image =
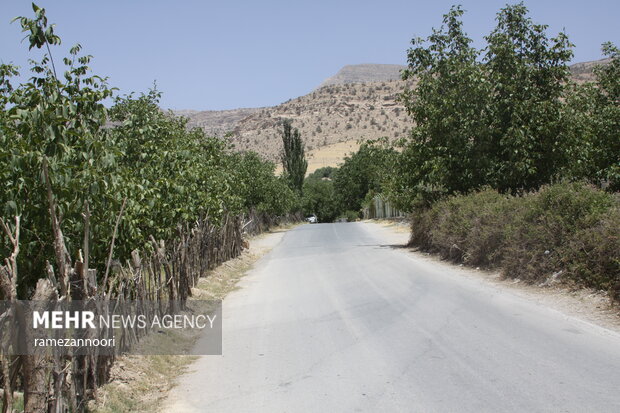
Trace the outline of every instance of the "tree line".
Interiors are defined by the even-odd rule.
[[[487,44],[483,49],[475,48],[463,28],[462,7],[454,6],[443,18],[443,25],[426,38],[415,38],[407,53],[408,65],[403,74],[404,80],[413,80],[414,86],[399,96],[412,120],[412,133],[391,145],[384,140],[363,144],[358,152],[349,156],[333,175],[340,211],[357,210],[378,192],[400,210],[411,211],[427,208],[448,196],[468,193],[485,188],[492,188],[502,193],[517,195],[535,190],[546,184],[564,181],[585,181],[611,192],[620,190],[620,50],[611,43],[602,44],[602,52],[610,61],[594,68],[594,82],[579,84],[571,80],[568,64],[573,55],[573,46],[564,32],[549,38],[546,25],[532,22],[526,7],[522,3],[506,6],[497,13],[497,26],[485,37]]]
[[[93,56],[83,54],[81,45],[73,46],[61,63],[52,59],[52,50],[62,42],[43,9],[33,4],[34,18],[18,17],[14,21],[20,25],[30,48],[43,51],[41,60],[30,60],[30,79],[20,84],[13,84],[20,68],[9,64],[0,65],[0,211],[8,228],[16,215],[21,221],[18,292],[21,298],[28,298],[37,280],[46,274],[47,262],[54,262],[54,236],[49,206],[52,199],[69,255],[75,257],[82,252],[99,274],[104,273],[111,244],[115,240],[114,258],[120,262],[130,259],[133,249],[152,249],[151,239],[166,240],[174,238],[179,227],[187,226],[207,217],[215,224],[226,215],[238,215],[254,210],[273,216],[281,216],[295,211],[299,203],[297,197],[284,179],[275,175],[275,164],[264,160],[254,153],[235,153],[226,140],[207,136],[200,128],[188,129],[187,120],[162,111],[159,106],[160,92],[155,89],[140,95],[117,96],[105,77],[92,74],[88,65]],[[0,255],[7,258],[12,252],[13,247],[6,230],[1,236]],[[113,105],[108,108],[103,103],[113,98]]]
[[[403,93],[402,100],[415,125],[411,135],[402,144],[400,154],[395,157],[393,167],[385,189],[391,199],[406,211],[418,205],[427,205],[447,195],[470,192],[485,187],[494,188],[504,193],[520,194],[563,179],[584,180],[613,191],[620,190],[620,51],[610,43],[603,44],[603,53],[611,59],[611,63],[595,67],[596,82],[579,85],[571,81],[568,63],[573,56],[572,45],[564,32],[550,39],[546,33],[547,25],[533,23],[526,7],[521,3],[504,7],[497,15],[497,25],[486,38],[487,46],[483,49],[476,49],[463,29],[461,7],[454,7],[444,17],[442,26],[425,39],[414,39],[408,53],[408,67],[403,74],[404,79],[417,79],[416,88]]]
[[[198,278],[225,261],[238,256],[247,245],[243,240],[243,230],[255,232],[283,217],[288,218],[299,211],[299,196],[289,185],[287,179],[275,175],[275,165],[252,153],[235,153],[226,139],[207,136],[201,128],[188,129],[188,120],[160,110],[161,93],[154,88],[145,94],[118,96],[105,77],[93,75],[88,66],[93,56],[82,54],[82,47],[76,44],[60,62],[52,57],[61,41],[44,10],[33,4],[34,17],[19,17],[13,20],[21,26],[30,49],[42,51],[40,60],[30,60],[30,79],[20,83],[15,81],[20,68],[7,64],[0,64],[0,256],[0,300],[14,304],[21,298],[47,304],[77,300],[123,303],[129,300],[150,301],[158,313],[185,307]],[[133,347],[144,334],[130,326],[114,332],[120,340],[112,353],[101,354],[97,348],[80,348],[81,352],[60,356],[49,349],[30,355],[15,355],[19,344],[34,338],[22,325],[29,310],[4,308],[1,315],[0,380],[4,389],[0,403],[7,412],[19,404],[14,391],[22,390],[24,411],[82,411],[99,386],[107,380],[116,355]],[[75,336],[84,336],[85,331],[75,331]]]

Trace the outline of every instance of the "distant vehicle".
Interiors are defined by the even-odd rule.
[[[306,216],[306,221],[312,224],[313,223],[318,223],[318,220],[317,216],[313,214],[307,217]]]

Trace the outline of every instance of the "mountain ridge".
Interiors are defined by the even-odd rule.
[[[346,65],[341,68],[335,75],[328,78],[321,83],[317,89],[326,86],[338,84],[383,81],[400,80],[401,76],[400,71],[408,66],[393,64],[385,64],[363,63],[365,64]]]
[[[273,161],[278,161],[281,148],[279,126],[282,119],[292,119],[294,127],[298,128],[305,142],[310,161],[309,172],[321,166],[335,166],[347,153],[338,153],[345,147],[347,151],[354,150],[358,142],[385,137],[390,141],[406,136],[412,125],[404,107],[396,98],[405,88],[414,86],[415,82],[400,80],[400,70],[406,66],[386,64],[345,65],[334,75],[323,81],[319,87],[308,94],[287,101],[279,105],[269,107],[203,111],[186,110],[172,112],[188,117],[190,127],[202,127],[208,135],[226,137],[236,150],[245,151],[252,150]],[[580,62],[570,66],[571,76],[576,82],[581,83],[594,80],[593,68],[610,60],[603,59],[598,61]]]

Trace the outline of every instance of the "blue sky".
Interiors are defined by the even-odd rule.
[[[57,24],[56,32],[62,37],[64,50],[76,43],[81,43],[86,53],[95,55],[91,66],[96,74],[110,77],[109,82],[123,93],[147,91],[155,80],[164,95],[161,103],[164,108],[210,110],[276,105],[291,98],[306,94],[346,64],[369,63],[405,64],[410,39],[415,36],[424,37],[441,24],[442,15],[457,1],[408,1],[394,0],[372,1],[274,0],[250,1],[228,0],[213,1],[105,0],[39,0],[37,4],[45,8],[50,22]],[[601,59],[600,44],[610,40],[620,46],[620,2],[616,0],[602,1],[539,1],[525,1],[535,22],[548,24],[551,36],[564,29],[575,46],[574,62]],[[36,53],[28,54],[18,23],[8,24],[17,15],[32,16],[30,1],[3,0],[0,6],[0,61],[16,63],[25,69],[28,57],[37,57]],[[464,18],[465,29],[479,47],[484,46],[483,37],[492,30],[496,13],[507,1],[460,1],[467,13]],[[55,51],[58,65],[64,51]]]

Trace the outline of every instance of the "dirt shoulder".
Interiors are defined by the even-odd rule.
[[[437,256],[412,249],[403,249],[409,254],[420,260],[427,260],[450,269],[457,269],[462,276],[472,278],[493,286],[507,290],[514,294],[585,322],[595,324],[620,333],[620,306],[612,305],[607,293],[590,289],[581,288],[577,289],[560,283],[527,284],[518,280],[504,278],[498,271],[492,271],[453,264],[441,259]],[[407,244],[409,236],[409,223],[405,221],[379,220],[367,220],[363,222],[378,231],[382,231],[395,246]]]
[[[96,399],[89,403],[88,410],[92,412],[106,413],[129,412],[150,412],[157,411],[162,401],[167,397],[167,393],[175,384],[176,379],[188,370],[189,365],[198,357],[194,356],[173,356],[169,355],[149,356],[130,355],[119,357],[115,362],[110,372],[110,381],[98,389]],[[236,289],[238,281],[249,271],[258,260],[281,241],[286,231],[293,226],[281,227],[249,239],[249,247],[238,257],[225,263],[209,272],[207,276],[200,279],[197,286],[192,289],[193,299],[222,299],[230,292]],[[152,335],[145,338],[139,345],[146,347],[169,347],[184,349],[190,349],[199,337],[195,334],[180,334],[173,336]]]

